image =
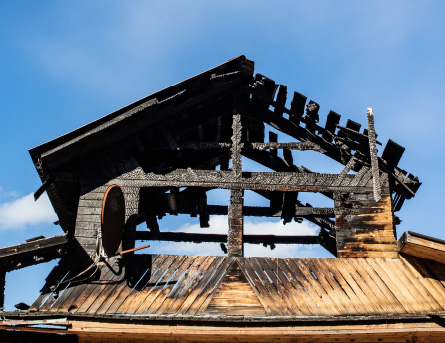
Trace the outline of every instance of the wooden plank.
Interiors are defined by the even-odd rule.
[[[203,265],[203,269],[205,269],[204,274],[199,281],[199,287],[197,286],[192,290],[181,306],[178,311],[180,313],[187,313],[189,309],[192,305],[198,306],[200,302],[197,302],[199,296],[208,282],[212,277],[220,265],[223,259],[222,257],[213,257],[212,259],[208,258],[210,263],[207,268]],[[200,298],[201,301],[205,299]]]
[[[315,278],[312,270],[309,267],[313,265],[306,260],[308,259],[293,259],[292,262],[296,264],[297,268],[302,272],[305,277],[309,282],[319,297],[319,301],[322,301],[327,307],[334,315],[338,315],[342,313],[342,307],[337,305],[333,300],[327,290],[323,288],[318,279]]]
[[[80,308],[81,306],[80,312],[90,312],[91,307],[98,306],[97,303],[100,305],[104,298],[104,294],[101,292],[106,289],[108,284],[114,276],[117,281],[122,275],[114,275],[111,269],[104,265],[100,265],[99,268],[100,274],[99,278],[95,282],[91,281],[90,283],[86,282],[82,284],[77,285],[71,294],[70,293],[69,301],[65,300],[62,305],[59,309],[60,312],[67,311],[73,311],[76,309],[75,305],[76,301],[81,294],[88,292],[87,287],[90,286],[90,295],[84,303],[78,304]],[[118,269],[117,263],[117,259],[114,259],[115,263],[112,263],[112,268]]]
[[[186,291],[185,287],[189,286],[189,281],[193,280],[193,276],[204,262],[206,258],[205,256],[194,256],[193,259],[194,259],[189,268],[185,271],[180,280],[177,284],[167,296],[164,301],[169,306],[164,308],[164,313],[176,313],[177,309],[181,306],[184,300],[184,292]]]
[[[188,309],[187,314],[193,315],[197,315],[201,314],[205,311],[207,307],[221,283],[223,278],[231,264],[234,263],[235,258],[224,257],[220,265],[212,276],[208,283],[203,289],[201,293],[193,305]]]
[[[409,255],[430,259],[441,263],[445,263],[445,242],[425,236],[409,232],[405,232],[402,236],[399,241],[399,251]]]
[[[396,252],[392,252],[370,251],[351,251],[346,250],[342,251],[339,251],[338,257],[341,258],[390,258],[397,259],[398,257],[398,253]]]
[[[193,274],[187,281],[176,297],[175,301],[171,305],[168,311],[171,313],[174,311],[174,313],[182,313],[186,311],[190,304],[191,303],[187,302],[189,296],[190,296],[194,289],[198,288],[200,291],[202,286],[205,286],[201,282],[203,275],[205,275],[209,266],[210,266],[216,257],[212,256],[207,256],[199,266]],[[196,295],[196,293],[193,294]]]
[[[42,305],[51,294],[52,292],[51,287],[57,285],[57,282],[61,280],[69,270],[70,265],[72,261],[69,256],[65,256],[65,258],[62,258],[59,262],[51,271],[45,280],[45,284],[41,290],[40,289],[41,294],[31,306],[30,305],[29,311],[32,312],[39,310]]]
[[[158,269],[149,279],[146,284],[142,287],[137,296],[130,304],[121,306],[125,309],[126,308],[125,313],[129,314],[141,313],[154,313],[160,304],[164,299],[166,295],[164,291],[170,279],[178,270],[178,268],[182,267],[187,257],[183,256],[176,256],[172,258],[169,256],[163,263],[161,268]]]
[[[57,301],[60,305],[59,299],[63,299],[65,298],[64,294],[66,291],[68,296],[72,290],[68,287],[70,284],[69,280],[85,270],[90,266],[92,266],[92,261],[85,259],[81,261],[76,261],[69,259],[62,273],[58,275],[58,281],[57,278],[51,288],[52,291],[46,301],[37,311],[50,311]],[[95,269],[92,269],[92,271],[88,272],[87,276],[91,276]]]
[[[388,230],[384,229],[380,230],[372,229],[338,229],[336,233],[337,233],[337,236],[352,238],[357,237],[365,238],[368,237],[371,239],[379,240],[379,241],[383,239],[391,239],[396,242],[393,230]]]
[[[381,294],[380,298],[382,302],[388,310],[389,312],[400,313],[407,313],[405,309],[399,301],[394,295],[385,283],[376,272],[372,266],[367,263],[367,259],[360,258],[354,259],[353,263],[359,264],[363,267],[364,273],[366,273],[369,277],[364,277],[370,285],[374,291]]]
[[[274,285],[282,299],[282,304],[287,307],[289,311],[296,315],[301,315],[302,313],[299,305],[295,298],[291,296],[287,289],[284,285],[285,282],[289,283],[287,280],[285,281],[282,279],[286,279],[285,275],[280,275],[280,269],[278,263],[278,259],[266,258],[257,258],[257,259],[261,266],[267,274],[272,280]]]
[[[86,287],[91,283],[93,283],[91,279],[90,283],[86,280],[82,281],[82,277],[78,277],[78,282],[74,281],[68,285],[68,288],[53,306],[50,311],[53,312],[61,312],[72,311],[76,308],[73,305],[81,294],[85,292]],[[94,294],[100,294],[105,285],[100,285],[101,289],[97,292],[97,287],[100,282],[107,282],[114,274],[111,272],[111,268],[115,267],[117,267],[117,260],[118,259],[114,258],[109,261],[111,265],[110,269],[105,266],[99,266],[99,280],[95,289]]]
[[[398,283],[401,291],[406,293],[406,300],[411,301],[417,312],[429,312],[434,311],[431,305],[422,301],[423,297],[418,288],[419,286],[417,283],[413,284],[411,280],[405,275],[404,269],[401,265],[400,259],[378,259],[377,263],[379,263],[383,266],[387,266],[386,268],[391,271],[391,276],[394,281]]]
[[[313,259],[312,263],[313,262],[315,266],[314,269],[317,268],[331,288],[336,294],[339,300],[338,301],[344,305],[342,306],[346,309],[345,313],[359,314],[361,313],[360,309],[349,297],[345,290],[336,279],[328,268],[325,262],[328,259]],[[327,286],[323,286],[327,289],[330,288]]]
[[[350,251],[355,251],[359,252],[363,251],[367,251],[390,252],[397,252],[397,248],[396,244],[389,243],[383,244],[379,244],[378,242],[374,243],[358,243],[350,242],[346,239],[345,238],[343,248],[338,250],[339,252]]]
[[[166,255],[134,255],[129,257],[125,264],[125,277],[124,281],[115,285],[100,307],[96,311],[97,314],[111,313],[115,313],[115,312],[125,299],[128,294],[131,290],[130,282],[134,281],[129,279],[134,275],[138,275],[151,263],[151,269],[159,268],[158,264],[162,263],[167,257]]]
[[[430,270],[433,274],[435,274],[437,279],[445,286],[445,265],[437,262],[435,261],[424,259],[423,262]]]
[[[268,289],[264,284],[262,280],[257,274],[256,269],[258,269],[257,265],[253,265],[251,258],[244,258],[237,260],[246,276],[252,286],[254,286],[257,292],[258,298],[263,300],[262,303],[268,315],[279,315],[283,313],[283,310],[275,303],[273,298]],[[259,272],[262,273],[261,269]]]
[[[167,255],[166,259],[162,263],[157,265],[157,269],[148,268],[145,266],[141,269],[140,276],[138,275],[133,282],[134,284],[133,286],[129,286],[121,292],[120,297],[125,296],[125,297],[121,303],[116,309],[114,313],[132,313],[127,311],[132,304],[141,294],[143,289],[153,283],[155,284],[161,278],[164,273],[177,258],[177,256],[171,255]],[[147,272],[142,276],[142,270],[147,269]],[[110,313],[110,309],[109,311],[106,313]]]
[[[262,305],[258,296],[242,271],[238,263],[235,261],[227,271],[220,285],[216,290],[205,312],[210,314],[215,313],[227,315],[266,315],[265,309]]]
[[[106,298],[100,306],[96,311],[96,314],[102,314],[106,313],[119,296],[123,289],[127,287],[127,282],[124,278],[124,281],[113,285],[109,285],[107,292],[108,294]],[[151,260],[152,266],[151,266],[153,273],[157,271],[160,265],[164,262],[168,255],[151,255]],[[129,269],[134,268],[139,268],[141,264],[129,264],[128,267]],[[150,257],[147,257],[147,264],[150,260]],[[128,273],[132,273],[131,269]]]
[[[356,186],[332,186],[332,183],[338,178],[338,174],[302,173],[280,172],[244,172],[240,178],[234,178],[232,171],[210,171],[185,169],[168,170],[161,174],[156,174],[152,173],[130,176],[133,178],[121,178],[114,180],[117,185],[122,187],[195,187],[233,189],[244,189],[278,191],[295,191],[357,193],[372,192],[372,184],[364,181]],[[105,182],[108,180],[95,179],[90,179],[91,183]],[[354,175],[346,175],[343,177],[353,179]]]
[[[429,268],[424,262],[424,260],[413,256],[405,255],[407,256],[403,256],[403,259],[406,260],[408,265],[412,266],[419,275],[432,286],[427,288],[435,294],[437,294],[438,299],[441,296],[445,297],[445,288],[443,284],[436,278],[438,278]],[[445,301],[441,301],[440,304],[445,304]]]
[[[409,279],[413,280],[413,283],[419,284],[418,290],[419,290],[434,308],[437,308],[436,312],[444,311],[445,307],[445,293],[438,292],[435,286],[430,280],[419,273],[407,259],[401,257],[400,260],[406,269],[406,274]]]
[[[164,293],[163,288],[164,287],[159,287],[161,288],[156,289],[150,294],[148,296],[144,303],[144,306],[146,309],[145,313],[151,314],[156,312],[159,308],[166,300],[167,295],[170,293],[171,289],[167,289]],[[181,269],[182,273],[181,275],[186,272],[187,269],[191,264],[192,260],[188,258],[189,262],[187,263],[186,264],[187,268],[184,268],[184,265]],[[172,266],[172,272],[170,276],[173,274],[174,270],[174,266]],[[170,270],[165,274],[167,274],[167,278],[169,275]],[[208,260],[207,259],[202,262],[204,263]],[[180,277],[179,275],[178,273],[178,277]]]
[[[333,261],[339,271],[354,291],[364,305],[366,309],[366,313],[372,314],[373,313],[379,313],[379,308],[374,302],[375,300],[370,298],[370,293],[368,288],[362,289],[361,286],[364,286],[362,282],[358,281],[354,278],[352,274],[352,270],[347,263],[345,259],[339,259]]]
[[[276,273],[280,280],[280,284],[281,286],[279,290],[281,294],[285,294],[286,298],[288,293],[290,300],[286,300],[297,316],[298,315],[305,315],[313,313],[310,308],[305,302],[303,297],[299,294],[290,281],[281,266],[282,259],[264,258],[264,261],[268,264],[270,268],[274,269]]]
[[[328,269],[333,275],[336,280],[352,302],[353,302],[355,306],[359,311],[359,313],[368,313],[368,307],[364,304],[362,295],[359,297],[354,290],[351,285],[347,280],[349,278],[343,276],[343,273],[339,270],[338,265],[338,259],[324,259],[323,261]]]
[[[384,300],[384,297],[379,297],[380,293],[378,292],[378,288],[373,285],[373,287],[369,284],[371,281],[367,274],[366,270],[360,265],[354,262],[357,259],[339,259],[345,268],[349,271],[351,276],[366,296],[372,303],[374,307],[378,313],[387,313],[388,309],[382,304],[382,300]]]
[[[317,287],[313,283],[314,279],[313,277],[308,279],[305,274],[300,268],[300,264],[297,263],[298,259],[286,259],[288,267],[292,272],[295,278],[297,278],[313,302],[320,310],[320,314],[327,315],[331,315],[337,313],[338,311],[337,309],[333,309],[332,307],[327,305],[325,302],[326,294],[323,299],[322,294],[318,293],[315,287]],[[304,266],[301,267],[304,269]]]
[[[273,301],[273,305],[281,315],[290,315],[294,312],[289,309],[286,303],[279,293],[276,287],[272,281],[270,277],[273,277],[273,275],[269,276],[266,276],[265,267],[267,270],[268,266],[263,266],[262,261],[254,257],[250,257],[252,258],[248,258],[248,262],[251,266],[255,273],[258,277],[260,282],[263,286],[263,290],[260,294],[268,300],[265,301]],[[254,285],[258,288],[256,281]],[[272,308],[271,304],[268,306]]]
[[[327,280],[328,277],[331,276],[329,272],[329,276],[322,272],[319,261],[316,259],[303,259],[302,261],[313,274],[318,282],[323,288],[334,303],[336,307],[339,310],[340,314],[344,314],[357,313],[353,305],[352,308],[350,302],[347,306],[343,300],[346,297],[340,297],[340,294],[344,293],[343,291],[338,295],[336,288],[335,290]]]
[[[411,313],[415,313],[419,311],[418,306],[414,302],[411,295],[400,282],[401,281],[394,278],[394,273],[384,264],[379,263],[380,259],[376,258],[374,259],[370,259],[364,260],[369,264],[370,264],[378,275],[391,291],[400,303],[404,308],[406,312]]]
[[[181,276],[189,267],[195,258],[184,256],[174,262],[176,264],[169,268],[169,274],[171,278],[162,290],[159,299],[162,299],[163,303],[160,305],[156,303],[156,310],[159,314],[164,312],[158,308],[162,306],[166,304],[166,297],[176,285],[177,282]],[[153,292],[155,287],[150,288],[144,287],[138,299],[134,304],[134,309],[133,313],[138,314],[142,314],[146,313],[149,307],[153,305],[153,303],[156,299]],[[159,273],[162,275],[162,272]]]
[[[309,315],[317,315],[323,313],[316,303],[309,295],[307,291],[304,286],[296,276],[294,272],[290,269],[289,264],[289,259],[278,259],[279,269],[282,271],[283,279],[288,279],[290,284],[286,287],[287,289],[294,299],[299,299],[299,305],[304,314]]]
[[[422,282],[422,278],[417,274],[413,274],[412,270],[408,268],[402,259],[395,260],[389,260],[386,262],[393,266],[394,270],[398,270],[398,276],[419,302],[424,306],[425,310],[430,311],[441,311],[443,307],[438,303],[435,300],[428,288],[424,287]]]

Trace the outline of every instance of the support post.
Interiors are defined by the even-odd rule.
[[[2,269],[0,269],[0,310],[4,310],[5,290],[6,274],[6,270]]]
[[[228,257],[234,256],[241,257],[243,256],[243,201],[244,189],[231,189],[231,201],[228,210],[228,222],[229,226],[228,231]],[[232,164],[232,178],[236,181],[240,182],[242,177],[241,149],[243,148],[242,137],[242,132],[241,115],[238,114],[233,115],[232,132],[232,146],[231,150]]]
[[[367,108],[368,137],[370,150],[370,155],[372,171],[373,181],[373,187],[374,199],[377,203],[381,198],[381,192],[380,177],[378,160],[377,155],[376,140],[376,136],[374,126],[374,119],[373,112],[372,108]]]
[[[229,229],[228,230],[228,256],[242,257],[244,252],[243,249],[243,195],[244,191],[241,189],[231,189],[231,204],[229,205],[228,214]]]

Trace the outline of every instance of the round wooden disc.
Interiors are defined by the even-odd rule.
[[[102,244],[104,250],[107,256],[114,256],[118,250],[122,240],[123,233],[125,222],[125,199],[122,190],[117,185],[111,185],[105,193],[102,205],[102,218],[101,222]]]

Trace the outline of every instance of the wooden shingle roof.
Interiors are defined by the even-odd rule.
[[[47,284],[46,289],[29,310],[44,313],[63,313],[97,315],[136,315],[140,317],[158,315],[202,316],[213,315],[228,316],[232,315],[259,316],[331,316],[445,313],[445,266],[437,262],[409,256],[397,259],[383,258],[367,259],[361,258],[321,259],[315,258],[302,259],[292,258],[244,258],[200,256],[146,255],[134,255],[122,260],[116,259],[110,269],[105,263],[99,266],[90,282],[76,282],[86,275],[68,281],[79,272],[78,263],[61,262],[54,284]]]

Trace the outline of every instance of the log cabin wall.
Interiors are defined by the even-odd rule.
[[[84,169],[82,174],[79,178],[80,188],[79,206],[77,214],[75,232],[74,237],[82,248],[89,253],[93,253],[97,250],[98,236],[101,230],[101,219],[103,199],[106,191],[111,185],[120,184],[119,180],[128,178],[139,166],[132,156],[120,150],[116,150],[113,157],[107,156],[92,156],[88,170]],[[121,186],[122,191],[125,199],[125,232],[135,232],[137,224],[136,217],[138,212],[139,202],[139,187]],[[124,250],[134,248],[134,240],[126,240],[124,239],[120,250]]]
[[[373,194],[356,194],[352,193],[344,194],[335,194],[334,198],[336,218],[336,231],[337,257],[349,257],[364,258],[375,257],[398,258],[398,252],[391,197],[388,186],[382,188],[382,195],[379,201],[374,200]]]

